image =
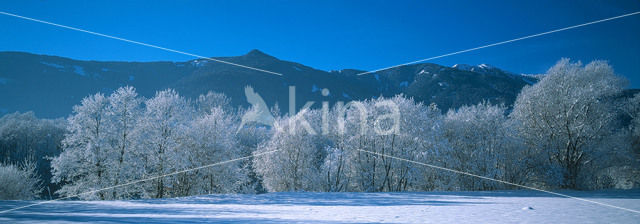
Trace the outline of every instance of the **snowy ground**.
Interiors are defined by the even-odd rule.
[[[258,195],[214,195],[158,200],[102,201],[58,201],[0,214],[0,223],[59,223],[82,222],[102,223],[121,222],[129,223],[220,222],[295,222],[354,223],[377,222],[402,223],[640,223],[640,214],[567,198],[558,197],[543,193],[527,191],[501,191],[499,192],[438,192],[416,193],[274,193]],[[640,191],[579,192],[573,191],[565,191],[561,193],[640,211]],[[28,201],[0,201],[0,211],[32,203]]]

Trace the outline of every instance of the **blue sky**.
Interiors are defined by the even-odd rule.
[[[640,4],[636,1],[613,1],[595,0],[573,1],[432,1],[223,1],[121,1],[62,1],[40,1],[0,2],[0,10],[8,12],[175,49],[206,56],[230,56],[244,54],[252,49],[258,49],[281,59],[297,62],[324,70],[351,68],[371,70],[546,31],[637,11],[640,11]],[[630,80],[632,88],[640,88],[640,14],[625,18],[490,48],[430,61],[442,65],[487,63],[516,73],[542,73],[562,57],[588,62],[595,59],[608,60],[617,72]],[[92,60],[157,61],[186,61],[192,57],[141,46],[0,15],[0,51],[20,51]]]

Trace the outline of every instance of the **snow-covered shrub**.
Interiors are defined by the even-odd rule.
[[[36,163],[26,161],[19,164],[4,164],[0,163],[0,200],[29,200],[37,198],[38,194],[43,190],[40,179],[36,172]]]

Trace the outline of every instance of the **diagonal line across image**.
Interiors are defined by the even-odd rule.
[[[55,23],[37,19],[14,14],[1,11],[0,10],[0,14],[13,17],[36,22],[50,25],[63,28],[86,33],[94,35],[122,41],[139,45],[158,49],[185,55],[221,63],[257,71],[271,74],[280,76],[284,75],[281,73],[275,72],[263,69],[253,67],[230,62],[213,58],[201,56],[196,54],[186,52],[172,49],[155,45],[132,40],[105,34],[87,30]]]

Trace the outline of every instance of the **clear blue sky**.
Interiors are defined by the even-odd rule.
[[[207,56],[230,56],[243,54],[252,49],[259,49],[278,58],[297,62],[324,70],[351,68],[371,70],[514,38],[640,10],[640,2],[635,0],[623,1],[590,0],[576,1],[482,1],[323,1],[319,2],[297,1],[139,1],[132,2],[108,1],[103,2],[85,1],[41,1],[0,2],[0,10],[8,12]],[[516,73],[542,73],[562,57],[588,62],[595,59],[607,59],[620,74],[630,79],[632,88],[640,88],[640,14],[630,17],[464,54],[438,59],[430,62],[449,66],[457,63],[474,64],[487,63]],[[164,60],[183,61],[194,58],[186,56],[0,15],[0,51],[22,51],[81,59],[100,60],[150,61]]]

